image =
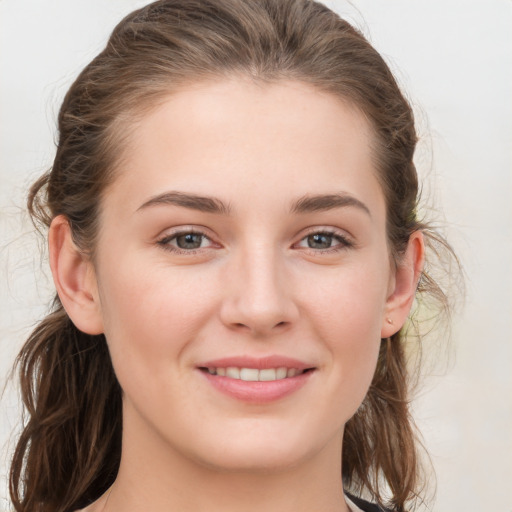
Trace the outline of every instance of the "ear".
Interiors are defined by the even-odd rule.
[[[390,284],[384,312],[381,331],[381,338],[387,338],[399,331],[404,324],[408,316],[414,300],[418,283],[424,264],[424,240],[422,232],[416,231],[410,236],[406,250],[398,264],[393,275],[390,280]]]
[[[49,249],[50,265],[57,292],[64,308],[76,327],[87,334],[95,335],[103,333],[103,322],[102,318],[95,272],[91,261],[84,253],[77,248],[72,239],[69,223],[65,216],[59,215],[53,219],[49,232]]]

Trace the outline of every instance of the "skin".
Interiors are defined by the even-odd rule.
[[[414,233],[398,267],[391,261],[385,232],[385,203],[371,156],[371,130],[361,113],[339,99],[302,83],[284,82],[263,85],[241,78],[198,84],[174,94],[143,117],[133,131],[117,177],[104,196],[96,255],[93,263],[73,245],[65,217],[56,217],[50,231],[51,267],[61,300],[76,325],[87,333],[105,332],[117,377],[124,392],[124,424],[121,468],[111,492],[89,507],[87,512],[108,511],[306,511],[347,512],[341,485],[341,447],[344,425],[362,402],[372,379],[381,338],[390,336],[402,326],[409,312],[423,261],[422,233]],[[199,362],[237,355],[266,356],[275,354],[294,357],[315,368],[304,386],[287,397],[268,403],[248,403],[218,392],[197,368]],[[170,191],[216,198],[230,210],[215,213],[152,199]],[[299,212],[292,205],[306,196],[335,194],[354,199],[342,206]],[[198,232],[199,249],[179,249],[177,235]]]

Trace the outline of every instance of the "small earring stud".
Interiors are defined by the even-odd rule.
[[[392,319],[388,317],[386,320],[387,320],[388,324],[392,325],[393,324],[393,320]]]

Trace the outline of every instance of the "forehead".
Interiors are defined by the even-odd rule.
[[[241,78],[191,84],[167,96],[149,112],[142,116],[132,129],[114,185],[124,188],[124,203],[133,201],[130,208],[136,208],[143,197],[150,197],[168,189],[217,196],[230,203],[259,195],[260,201],[279,191],[282,203],[286,196],[300,196],[306,192],[319,193],[345,191],[367,195],[367,201],[375,202],[380,191],[376,180],[371,152],[372,132],[364,116],[352,105],[331,94],[304,83],[292,81],[264,83]]]

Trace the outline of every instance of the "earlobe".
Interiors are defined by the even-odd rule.
[[[406,251],[398,265],[393,279],[391,289],[386,302],[382,323],[381,334],[381,338],[387,338],[399,331],[404,324],[408,316],[414,300],[418,283],[423,269],[424,261],[424,239],[421,231],[417,231],[411,234]]]
[[[101,334],[103,330],[103,325],[96,278],[92,263],[88,257],[76,247],[72,239],[69,223],[65,216],[60,215],[53,219],[49,232],[49,249],[50,265],[56,289],[62,304],[72,321],[78,329],[88,334]]]

